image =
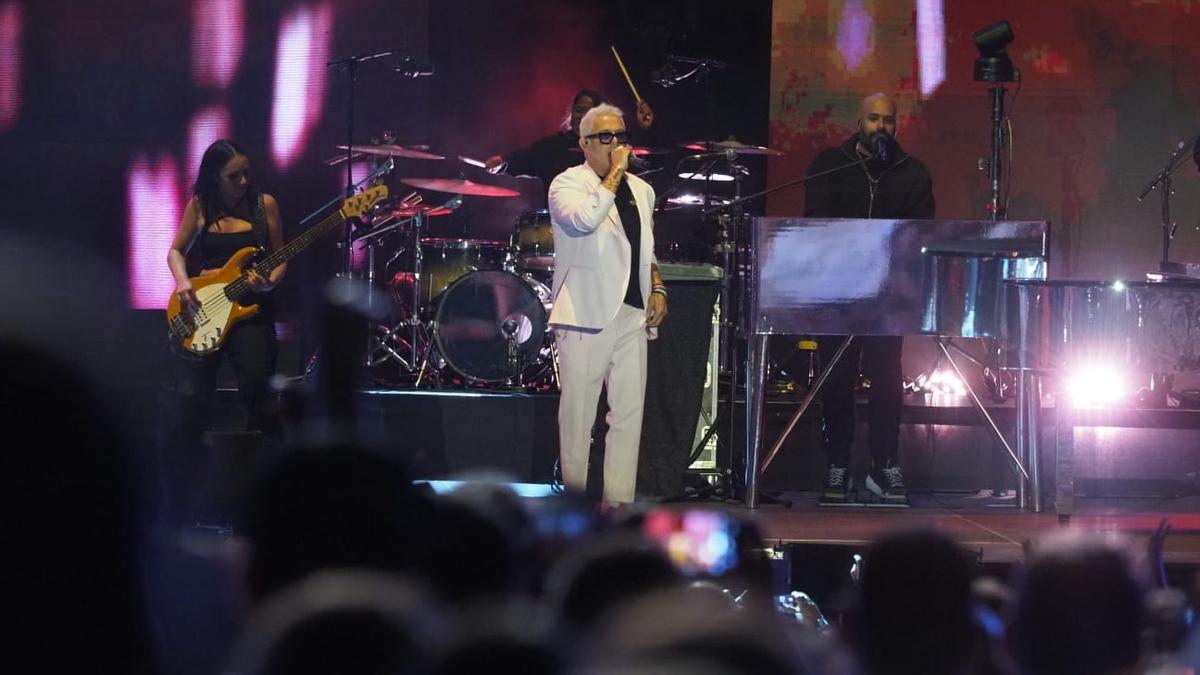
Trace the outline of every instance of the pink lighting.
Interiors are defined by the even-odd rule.
[[[192,68],[196,82],[201,85],[211,86],[222,90],[228,87],[236,72],[243,52],[243,0],[193,0]]]
[[[330,37],[333,21],[333,11],[330,4],[323,3],[314,7],[302,7],[290,13],[282,21],[277,44],[273,102],[271,122],[271,152],[276,165],[282,168],[288,167],[302,152],[308,135],[320,119],[325,89]]]
[[[864,6],[863,0],[847,0],[839,27],[836,41],[837,47],[844,59],[848,70],[856,70],[866,59],[874,48],[873,23],[872,17]]]
[[[225,107],[220,105],[215,105],[202,110],[195,115],[189,124],[188,137],[188,149],[186,157],[184,180],[185,189],[195,181],[195,173],[198,169],[203,153],[213,141],[223,138],[229,138],[230,134],[229,114]]]
[[[22,21],[21,7],[15,2],[9,2],[0,7],[0,132],[9,128],[16,122],[20,109],[22,96],[21,65],[21,43]]]
[[[922,98],[928,98],[933,95],[946,78],[945,61],[946,52],[945,31],[945,21],[943,9],[943,0],[917,0],[917,41],[920,91]]]
[[[134,157],[127,175],[127,199],[128,229],[127,264],[129,276],[129,297],[131,306],[136,309],[163,309],[174,287],[174,281],[166,265],[166,256],[181,216],[182,209],[177,163],[173,157],[161,156],[152,160],[140,153]]]

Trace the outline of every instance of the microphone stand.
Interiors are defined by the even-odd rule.
[[[1171,174],[1186,162],[1188,150],[1195,148],[1200,141],[1200,134],[1188,142],[1180,142],[1162,170],[1158,172],[1144,188],[1138,196],[1137,201],[1142,202],[1154,188],[1161,187],[1161,197],[1162,259],[1160,263],[1160,272],[1167,273],[1172,271],[1169,259],[1170,243],[1175,234],[1176,224],[1171,221],[1170,204],[1170,198],[1173,193],[1173,187]]]
[[[359,64],[385,57],[400,54],[410,57],[407,49],[400,48],[371,53],[363,53],[349,56],[327,62],[326,68],[343,68],[348,75],[348,91],[346,97],[346,179],[345,198],[353,196],[354,184],[352,166],[354,138],[355,98],[355,88]],[[352,262],[352,227],[348,221],[345,227],[345,233],[341,244],[343,248],[342,253],[343,273],[346,278],[350,278]]]

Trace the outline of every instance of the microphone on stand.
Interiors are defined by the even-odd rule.
[[[410,59],[406,59],[402,64],[394,68],[393,70],[405,77],[415,78],[432,76],[436,72],[432,63],[421,61],[414,61]]]
[[[651,82],[665,88],[670,88],[679,82],[679,74],[671,64],[668,63],[661,68],[651,71],[650,78]]]
[[[724,149],[690,155],[684,158],[687,161],[714,159],[723,158],[731,162],[737,159],[738,152],[736,148],[726,148]]]

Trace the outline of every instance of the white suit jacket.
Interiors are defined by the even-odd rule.
[[[602,186],[602,179],[585,163],[564,171],[553,180],[549,189],[549,204],[555,248],[555,266],[553,282],[553,307],[549,321],[553,325],[600,330],[615,317],[624,300],[629,279],[632,250],[616,207],[614,194]],[[639,284],[644,304],[648,305],[651,286],[651,265],[656,262],[652,227],[655,193],[652,187],[642,179],[626,174],[641,218],[639,249]]]

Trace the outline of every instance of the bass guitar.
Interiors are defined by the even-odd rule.
[[[265,278],[276,268],[343,223],[349,218],[362,216],[377,202],[388,195],[387,185],[378,185],[344,200],[340,208],[278,250],[255,262],[253,258],[259,250],[254,247],[242,248],[233,255],[221,269],[203,273],[191,280],[199,304],[195,307],[184,307],[177,294],[172,294],[167,307],[167,318],[170,338],[173,344],[194,355],[210,354],[218,350],[234,325],[255,315],[260,308],[255,304],[246,305],[241,302],[251,290],[246,271],[253,261],[256,272]]]

